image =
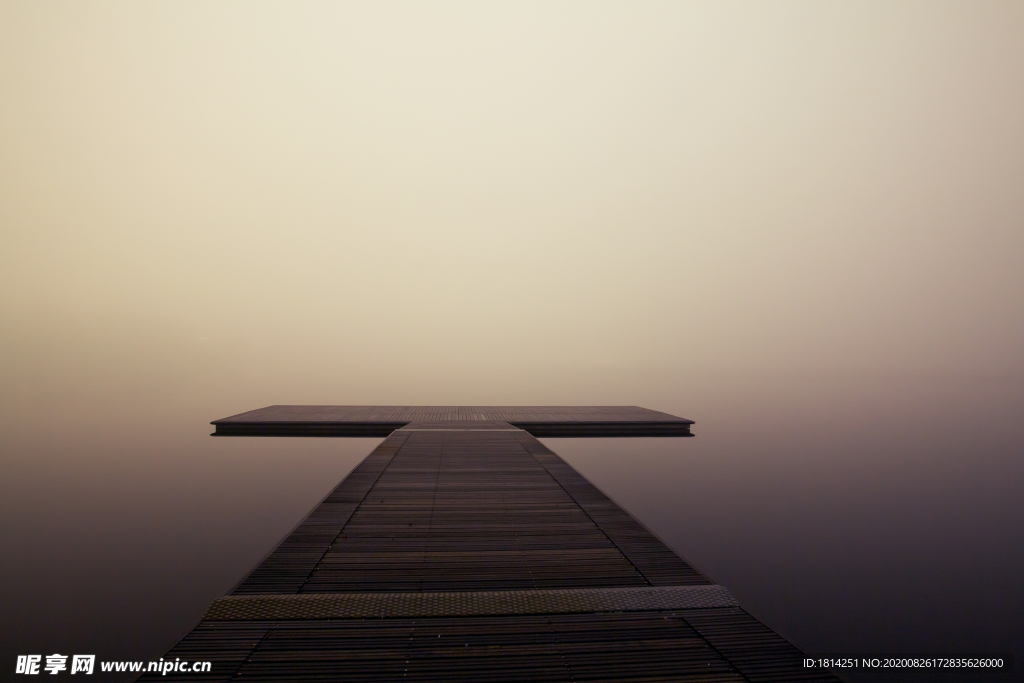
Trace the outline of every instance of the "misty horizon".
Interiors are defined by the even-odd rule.
[[[695,420],[694,439],[544,439],[546,444],[700,570],[731,590],[752,613],[805,649],[907,647],[1022,652],[1024,602],[1024,430],[1024,4],[898,1],[847,4],[804,2],[300,3],[7,3],[0,7],[0,501],[3,595],[2,654],[91,647],[111,658],[151,657],[175,641],[375,447],[372,439],[211,439],[209,421],[269,405],[635,405]]]

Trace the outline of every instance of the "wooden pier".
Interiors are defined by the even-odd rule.
[[[803,669],[799,650],[742,609],[728,591],[701,575],[545,446],[536,436],[688,436],[691,421],[637,407],[397,407],[275,406],[214,422],[217,435],[378,435],[387,437],[233,592],[212,605],[199,625],[163,658],[214,662],[209,674],[174,674],[175,680],[350,681],[838,681],[824,672]],[[163,679],[152,672],[139,680]]]

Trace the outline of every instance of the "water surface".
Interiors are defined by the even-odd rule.
[[[1024,639],[1024,431],[1019,420],[1024,394],[1014,381],[915,378],[746,379],[691,381],[687,390],[664,390],[661,402],[646,405],[696,419],[695,438],[544,439],[549,446],[713,580],[728,587],[747,609],[808,652],[1018,652]],[[56,403],[63,413],[9,414],[3,432],[2,524],[2,662],[24,653],[95,653],[102,659],[155,659],[194,625],[210,602],[227,592],[375,446],[379,439],[211,438],[208,421],[236,411],[222,399],[200,400],[192,407],[170,397],[165,405]]]

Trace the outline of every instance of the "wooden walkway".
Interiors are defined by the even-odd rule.
[[[549,406],[297,406],[281,405],[259,409],[213,422],[218,436],[387,436],[395,430],[413,423],[432,423],[458,421],[501,421],[540,437],[667,436],[689,436],[692,421],[655,411],[633,406],[585,406],[581,407]]]
[[[697,572],[528,432],[493,417],[496,413],[541,415],[551,424],[552,409],[482,409],[471,417],[456,411],[459,420],[407,421],[392,432],[230,595],[214,603],[201,622],[164,659],[212,660],[214,670],[203,676],[174,675],[176,680],[345,681],[835,681],[832,676],[800,668],[801,652],[739,607],[728,591]],[[306,424],[314,410],[333,420],[363,409],[315,407],[306,412],[290,407]],[[377,422],[402,422],[410,409],[373,414]],[[593,418],[595,409],[578,409],[560,409],[571,417]],[[648,411],[635,413],[638,422],[652,422]],[[271,408],[268,414],[278,421],[283,408]],[[621,411],[604,422],[623,422]],[[691,423],[668,415],[663,422]],[[437,418],[454,414],[437,408]],[[163,678],[149,673],[143,681]]]

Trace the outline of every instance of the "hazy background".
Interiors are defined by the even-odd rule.
[[[1024,35],[1024,3],[885,2],[149,3],[3,2],[0,9],[0,673],[17,653],[92,652],[105,659],[155,657],[175,641],[372,448],[375,440],[209,439],[209,420],[274,403],[395,404],[636,404],[695,419],[694,440],[548,440],[548,444],[772,626],[810,651],[1009,651],[1024,657]]]

